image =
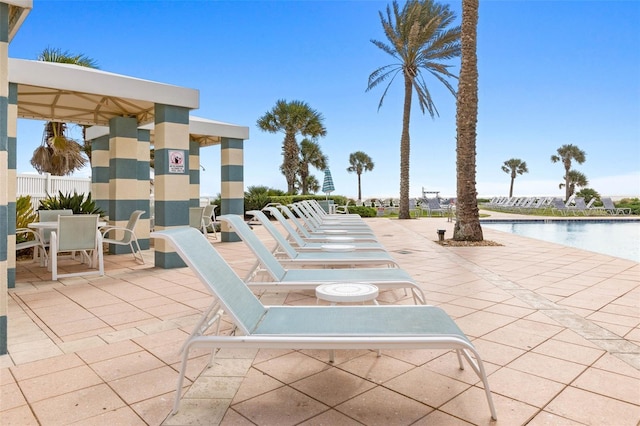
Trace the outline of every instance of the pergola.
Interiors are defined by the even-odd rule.
[[[17,137],[17,118],[64,122],[95,127],[86,131],[92,147],[92,197],[108,215],[110,223],[123,226],[133,210],[147,211],[136,230],[142,247],[149,247],[150,147],[153,140],[155,152],[155,228],[160,229],[188,225],[188,207],[199,204],[199,151],[202,146],[221,145],[221,214],[242,214],[244,209],[243,158],[243,143],[249,136],[249,128],[190,116],[190,111],[199,107],[199,90],[161,83],[74,65],[8,58],[8,45],[32,7],[32,0],[0,0],[0,177],[0,316],[0,355],[6,353],[7,331],[7,289],[15,286],[15,213],[16,152],[20,142]],[[182,266],[182,260],[164,243],[159,240],[155,245],[155,263],[157,267],[170,268]],[[236,241],[238,236],[223,227],[222,241]],[[113,251],[118,252],[119,246],[113,246]]]

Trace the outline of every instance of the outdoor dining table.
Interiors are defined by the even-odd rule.
[[[47,221],[43,222],[37,222],[29,223],[26,227],[37,230],[43,242],[44,240],[44,231],[46,230],[57,231],[58,225],[58,221]],[[98,221],[98,229],[102,227],[107,225],[107,221]],[[40,265],[45,267],[45,258],[41,256],[40,261]]]

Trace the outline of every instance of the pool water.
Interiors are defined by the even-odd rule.
[[[481,221],[482,227],[529,237],[608,255],[640,262],[640,221],[617,222],[611,221],[606,222],[598,221],[578,221],[526,222],[522,223],[512,222],[489,222]]]

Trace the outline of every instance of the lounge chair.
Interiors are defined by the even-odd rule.
[[[425,199],[426,203],[426,208],[428,216],[432,216],[435,213],[439,213],[440,217],[445,215],[445,209],[441,206],[439,202],[436,198],[431,198],[433,199]]]
[[[555,214],[555,212],[559,212],[562,216],[566,216],[568,214],[567,213],[571,211],[560,198],[553,198],[551,206],[551,210],[552,214]]]
[[[314,210],[321,218],[333,220],[336,219],[341,220],[345,220],[362,221],[361,215],[356,214],[342,213],[330,214],[324,211],[324,210],[317,200],[308,200],[300,202],[307,205]]]
[[[359,232],[355,232],[342,229],[342,230],[330,228],[331,229],[321,229],[311,230],[306,227],[302,222],[287,206],[279,205],[278,207],[291,221],[298,230],[298,232],[304,239],[317,238],[325,238],[331,236],[346,236],[353,239],[355,241],[366,241],[377,242],[377,238],[370,232],[361,233]]]
[[[275,252],[276,256],[281,255],[284,256],[277,259],[280,263],[291,266],[296,265],[301,267],[316,266],[371,266],[380,265],[390,267],[398,267],[397,263],[387,252],[358,252],[354,251],[330,250],[319,252],[299,252],[280,234],[276,231],[274,237],[280,250]],[[238,215],[221,215],[218,219],[230,225],[235,233],[239,235],[242,240],[249,245],[249,241],[254,234],[248,224]]]
[[[287,241],[292,240],[292,243],[295,244],[295,250],[299,252],[306,252],[310,251],[315,252],[328,250],[333,246],[351,247],[355,251],[387,251],[380,243],[347,241],[336,240],[333,242],[328,241],[320,242],[310,242],[303,239],[294,231],[286,221],[279,221],[289,235],[289,240],[283,235],[263,212],[259,211],[247,211],[247,214],[252,216],[261,223],[264,227],[273,237],[279,243],[281,237]],[[276,208],[272,208],[279,217],[282,218],[280,213]],[[350,237],[343,237],[348,239]]]
[[[165,239],[171,243],[180,257],[192,270],[215,299],[183,345],[180,374],[177,383],[173,414],[179,410],[180,398],[190,350],[198,347],[212,349],[212,359],[216,349],[229,348],[324,349],[369,349],[373,347],[384,350],[411,349],[429,349],[456,350],[460,369],[464,368],[462,357],[466,360],[482,382],[492,419],[497,418],[488,381],[481,357],[471,342],[444,310],[434,306],[266,306],[262,304],[206,239],[197,231],[188,227],[180,227],[152,233],[151,237]],[[237,328],[232,335],[204,335],[208,329],[220,322],[223,312],[229,316]]]
[[[277,219],[278,221],[289,235],[288,239],[297,245],[299,245],[310,242],[319,243],[349,244],[353,243],[362,244],[379,244],[375,238],[365,238],[361,239],[351,236],[340,236],[332,235],[314,234],[316,235],[309,234],[306,237],[299,234],[293,226],[284,216],[278,207],[272,206],[267,206],[262,210],[269,212],[271,216]]]
[[[313,290],[319,285],[326,282],[364,282],[376,285],[381,289],[410,289],[415,303],[426,304],[426,299],[424,293],[411,276],[405,271],[399,268],[368,268],[346,269],[286,269],[271,252],[252,231],[244,235],[244,241],[257,258],[256,267],[245,277],[245,283],[252,288],[259,289],[306,290]],[[264,274],[268,275],[271,281],[259,280]]]
[[[610,197],[601,197],[601,202],[603,203],[603,207],[606,212],[611,215],[631,215],[631,208],[617,208]]]
[[[307,227],[310,231],[317,231],[331,229],[345,230],[350,233],[373,234],[372,230],[367,224],[362,221],[354,222],[346,222],[339,219],[329,220],[323,220],[300,204],[295,203],[290,205],[290,206]]]

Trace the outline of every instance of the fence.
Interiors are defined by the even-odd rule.
[[[37,210],[40,201],[45,199],[49,195],[56,196],[60,190],[64,194],[71,194],[75,191],[79,194],[88,194],[91,190],[91,178],[82,178],[63,176],[53,176],[47,173],[42,175],[30,174],[17,174],[16,197],[30,195],[33,207]]]

